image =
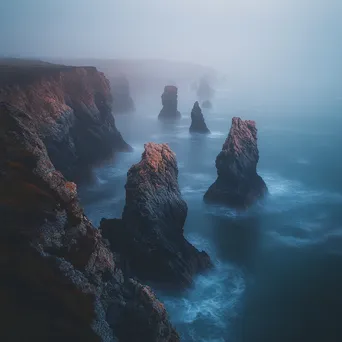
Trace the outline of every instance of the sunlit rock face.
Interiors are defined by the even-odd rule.
[[[98,161],[116,151],[130,151],[131,147],[125,142],[116,127],[112,112],[112,99],[110,85],[105,76],[93,67],[73,67],[44,63],[34,66],[21,65],[13,67],[3,66],[0,74],[4,76],[0,85],[0,101],[6,102],[30,115],[47,149],[49,156],[55,167],[70,179],[74,177],[76,170],[83,166]],[[12,69],[11,73],[5,70]]]
[[[259,153],[257,145],[257,130],[254,121],[246,120],[244,121],[237,117],[232,118],[232,125],[228,136],[219,154],[216,159],[217,179],[210,187],[204,196],[204,200],[208,202],[221,203],[237,208],[245,208],[251,205],[259,199],[260,199],[268,192],[266,184],[258,174],[256,169],[259,158]]]
[[[196,101],[193,107],[191,114],[191,125],[189,129],[190,133],[199,133],[206,134],[210,133],[210,131],[207,127],[205,123],[201,108],[200,107],[198,102]]]
[[[135,105],[130,93],[130,88],[128,80],[125,76],[119,76],[111,79],[111,86],[113,97],[113,114],[120,114],[131,113],[135,111]]]
[[[147,143],[141,161],[131,167],[127,174],[126,193],[126,202],[123,213],[122,220],[102,220],[101,226],[104,236],[109,239],[113,250],[126,257],[130,272],[141,278],[156,282],[166,286],[183,288],[191,285],[194,274],[205,270],[212,266],[209,256],[204,252],[200,252],[184,238],[183,229],[187,214],[187,204],[182,198],[178,184],[178,169],[175,155],[167,144]]]
[[[178,106],[178,90],[176,86],[168,85],[169,86],[165,86],[164,91],[161,97],[162,99],[162,105],[163,107],[159,114],[158,118],[161,120],[169,120],[180,119],[181,115],[177,108]]]

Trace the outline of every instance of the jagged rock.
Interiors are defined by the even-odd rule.
[[[123,213],[122,219],[103,219],[100,226],[104,236],[110,241],[112,250],[121,254],[126,260],[128,264],[126,270],[142,279],[160,283],[165,286],[178,287],[185,287],[190,285],[194,274],[205,270],[212,266],[209,256],[204,251],[200,252],[184,238],[183,228],[187,214],[187,203],[182,199],[178,184],[178,169],[175,155],[166,144],[147,143],[140,162],[132,166],[128,172],[126,187],[126,202]]]
[[[202,108],[210,109],[212,108],[212,104],[211,101],[207,100],[206,100],[202,102]]]
[[[25,61],[19,62],[14,66],[2,65],[0,59],[0,79],[3,75],[6,82],[0,82],[0,101],[6,102],[30,115],[48,151],[49,156],[55,167],[63,173],[63,175],[72,180],[81,167],[87,166],[107,156],[116,151],[128,151],[133,150],[123,139],[115,124],[114,118],[111,112],[112,100],[109,83],[105,76],[93,67],[76,67],[62,66],[45,63],[34,66],[30,65],[27,66]]]
[[[164,91],[161,97],[162,99],[162,105],[163,107],[159,114],[158,118],[163,120],[166,119],[178,119],[182,116],[181,115],[177,108],[178,104],[178,93],[177,95],[178,90],[176,86],[167,85],[169,86],[165,86]]]
[[[0,103],[0,261],[1,271],[0,290],[2,326],[0,333],[0,341],[68,341],[72,340],[93,341],[159,341],[179,341],[178,336],[169,321],[165,311],[149,289],[135,282],[125,281],[123,274],[118,265],[119,256],[113,254],[109,249],[99,230],[95,229],[85,215],[78,202],[76,184],[67,181],[60,172],[56,170],[50,159],[42,138],[41,126],[37,126],[37,119],[25,112],[5,103]],[[146,324],[137,326],[137,317],[144,317]],[[132,326],[136,334],[132,336]]]
[[[123,76],[112,78],[111,82],[111,86],[113,95],[113,113],[118,114],[123,113],[127,113],[135,111],[135,106],[132,98],[130,94],[130,87],[127,78]]]
[[[192,134],[194,132],[208,134],[206,133],[210,133],[210,131],[207,127],[205,123],[203,115],[200,107],[198,101],[196,101],[193,107],[191,114],[191,119],[192,121],[189,130]]]
[[[257,130],[254,121],[247,120],[243,121],[235,116],[232,120],[232,125],[228,136],[223,146],[222,150],[216,158],[216,165],[218,176],[217,180],[212,184],[204,196],[204,200],[210,202],[222,203],[237,208],[246,208],[262,197],[267,193],[267,187],[264,181],[257,173],[256,169],[259,158],[259,153],[257,145]]]

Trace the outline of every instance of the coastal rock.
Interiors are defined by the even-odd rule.
[[[258,174],[256,169],[259,158],[259,153],[257,145],[257,130],[254,121],[246,120],[244,121],[237,117],[232,118],[232,125],[228,136],[219,154],[216,159],[216,165],[218,176],[217,180],[212,184],[204,196],[204,200],[209,202],[222,203],[237,208],[246,208],[262,197],[268,192],[266,184]]]
[[[114,118],[111,112],[112,100],[110,85],[105,76],[93,67],[74,67],[45,63],[29,64],[25,61],[18,62],[13,65],[9,64],[2,64],[0,59],[0,75],[1,79],[0,86],[0,101],[8,103],[30,115],[38,132],[46,147],[50,158],[55,167],[63,173],[68,179],[73,179],[77,171],[108,156],[116,151],[130,151],[131,147],[124,141],[120,133],[116,128]]]
[[[112,250],[123,256],[127,263],[126,271],[144,280],[149,280],[166,286],[183,288],[192,284],[192,278],[195,273],[203,271],[212,266],[209,256],[204,251],[200,252],[184,238],[183,229],[188,210],[186,202],[182,199],[178,184],[178,169],[175,155],[167,144],[161,144],[147,143],[141,161],[131,167],[127,174],[126,193],[126,202],[123,213],[122,219],[102,219],[100,227],[104,237],[110,241]]]
[[[163,107],[159,114],[158,118],[162,120],[169,119],[173,120],[174,119],[178,119],[182,116],[181,115],[177,108],[178,104],[178,90],[176,86],[168,85],[169,86],[165,86],[164,91],[161,97],[162,99],[162,105]]]
[[[113,114],[128,113],[135,111],[135,106],[132,98],[130,94],[130,88],[129,83],[126,77],[122,76],[119,76],[111,79],[111,85],[113,96]]]
[[[1,271],[0,290],[2,326],[0,333],[0,341],[58,341],[62,340],[103,341],[131,341],[136,342],[165,341],[176,342],[180,339],[171,324],[162,305],[148,288],[134,281],[125,278],[119,266],[121,257],[110,251],[99,230],[95,229],[84,214],[77,197],[76,183],[68,182],[52,163],[42,137],[44,137],[43,127],[49,128],[47,121],[44,126],[38,124],[46,108],[42,107],[39,112],[28,113],[7,103],[0,102],[0,259]],[[40,107],[33,101],[31,105],[38,111]],[[55,126],[55,121],[51,118],[51,126]],[[133,326],[136,334],[131,335]],[[35,93],[30,95],[35,100]]]
[[[212,105],[211,101],[207,100],[206,100],[202,102],[202,108],[209,109],[213,108],[212,107]]]
[[[195,132],[205,134],[211,133],[210,132],[205,123],[203,115],[200,107],[198,101],[196,101],[193,107],[191,114],[191,121],[192,119],[191,125],[189,129],[190,133],[194,133]]]

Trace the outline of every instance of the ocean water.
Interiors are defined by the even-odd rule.
[[[195,246],[208,252],[216,267],[207,274],[196,276],[194,287],[182,293],[174,294],[164,293],[162,289],[155,289],[160,299],[165,303],[172,321],[182,337],[182,341],[231,342],[251,342],[314,341],[335,342],[342,340],[342,140],[342,101],[335,98],[314,103],[279,103],[275,101],[247,105],[238,101],[232,101],[230,92],[221,91],[215,101],[213,110],[204,110],[206,122],[212,133],[208,136],[192,135],[188,132],[192,99],[180,99],[179,108],[183,116],[179,122],[172,124],[161,123],[156,119],[160,109],[159,101],[144,101],[133,116],[120,116],[116,118],[116,124],[127,142],[133,146],[135,152],[117,154],[113,160],[93,170],[93,180],[79,186],[79,194],[86,213],[96,226],[103,217],[120,217],[124,206],[126,173],[131,165],[139,161],[146,142],[168,143],[177,156],[180,188],[189,208],[185,229],[186,236]],[[266,200],[243,213],[238,213],[226,207],[205,205],[202,199],[206,190],[216,178],[215,160],[229,131],[232,116],[255,120],[257,124],[260,159],[257,170],[267,184],[270,194]]]

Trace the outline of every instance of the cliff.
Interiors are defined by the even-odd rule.
[[[131,167],[127,174],[126,193],[126,202],[123,213],[122,219],[102,220],[101,227],[103,234],[110,242],[112,250],[120,254],[126,259],[127,265],[126,271],[131,273],[142,279],[159,283],[167,286],[184,288],[192,284],[192,278],[195,273],[203,271],[212,266],[209,256],[204,251],[200,252],[184,238],[183,229],[188,210],[186,202],[182,199],[178,184],[178,169],[175,155],[166,144],[147,143],[141,161]]]
[[[133,280],[125,279],[121,270],[118,266],[120,257],[109,250],[99,230],[95,229],[84,214],[78,202],[76,184],[67,181],[60,172],[56,170],[48,155],[47,149],[37,130],[37,120],[27,113],[5,103],[0,103],[0,218],[1,222],[0,259],[2,273],[0,283],[2,328],[0,332],[0,339],[4,341],[32,340],[39,341],[81,340],[88,341],[179,341],[178,336],[169,321],[164,307],[155,297],[149,287],[140,284]]]
[[[191,125],[189,129],[190,133],[199,133],[206,134],[210,133],[210,131],[207,127],[205,123],[203,114],[198,102],[196,101],[191,112]]]
[[[180,119],[181,115],[177,108],[178,106],[178,91],[177,87],[169,85],[170,86],[165,86],[164,91],[161,97],[162,99],[162,105],[163,107],[159,114],[158,118],[162,120],[169,120]]]
[[[128,151],[132,148],[125,142],[116,127],[114,119],[111,113],[112,99],[109,82],[104,75],[92,67],[71,67],[39,62],[29,62],[19,60],[15,62],[0,62],[0,101],[5,102],[28,114],[32,119],[35,128],[47,148],[48,154],[56,168],[69,178],[73,178],[77,170],[107,156],[116,151]]]
[[[223,203],[236,208],[246,208],[262,197],[267,193],[267,187],[262,178],[258,175],[256,170],[259,157],[259,153],[257,145],[257,130],[254,121],[247,120],[243,121],[235,116],[232,120],[232,125],[228,136],[219,154],[216,159],[216,165],[218,177],[216,181],[212,184],[204,196],[204,200],[211,202]]]

